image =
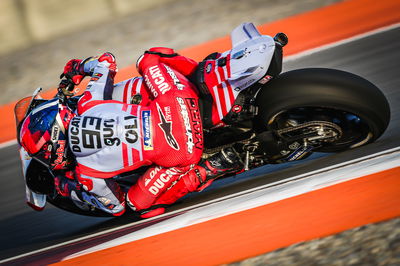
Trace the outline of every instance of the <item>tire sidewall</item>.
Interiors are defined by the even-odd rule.
[[[259,109],[259,113],[256,119],[255,125],[262,130],[268,129],[268,122],[277,114],[285,110],[301,107],[320,107],[340,110],[355,114],[368,124],[373,135],[371,142],[383,134],[389,123],[390,117],[390,112],[389,105],[384,95],[374,84],[359,76],[346,72],[338,70],[322,68],[308,68],[291,71],[284,73],[277,78],[266,84],[258,93],[256,103]]]

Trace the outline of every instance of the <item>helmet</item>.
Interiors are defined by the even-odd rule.
[[[51,170],[58,170],[67,169],[69,161],[67,155],[66,140],[66,130],[70,122],[74,115],[71,109],[60,103],[59,99],[57,98],[43,102],[37,106],[29,113],[20,126],[18,139],[21,146],[36,160]]]

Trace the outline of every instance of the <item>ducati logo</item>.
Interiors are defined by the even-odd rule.
[[[167,121],[161,109],[157,102],[158,115],[159,113],[160,121],[161,121],[158,125],[162,130],[164,134],[164,136],[167,142],[173,149],[178,150],[180,149],[178,144],[175,138],[172,134],[172,121]]]

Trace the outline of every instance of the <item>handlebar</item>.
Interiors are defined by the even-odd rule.
[[[61,80],[58,87],[58,92],[63,94],[65,96],[73,96],[74,94],[75,85],[71,78],[67,77],[63,74],[60,76]]]

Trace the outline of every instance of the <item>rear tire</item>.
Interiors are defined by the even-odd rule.
[[[332,113],[342,117],[353,116],[357,118],[360,128],[356,128],[358,125],[351,125],[351,130],[347,135],[355,133],[361,135],[351,139],[339,139],[336,144],[329,145],[320,149],[319,151],[328,152],[335,152],[362,145],[372,142],[381,136],[388,126],[390,119],[390,110],[388,102],[384,95],[374,84],[359,76],[346,72],[338,70],[321,68],[310,68],[295,70],[284,73],[264,86],[260,91],[257,97],[256,103],[259,108],[259,113],[255,121],[257,131],[274,130],[278,129],[276,121],[284,113],[295,113],[299,110],[308,110],[308,114],[323,113],[326,111],[327,117],[331,116],[331,122],[335,122]]]

